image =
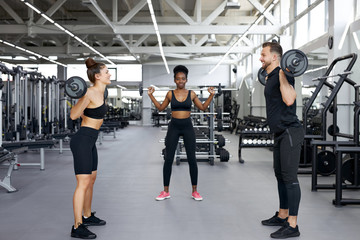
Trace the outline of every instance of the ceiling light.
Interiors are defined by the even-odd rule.
[[[23,2],[29,7],[35,11],[43,17],[48,21],[53,24],[61,30],[63,31],[70,36],[74,38],[86,47],[90,48],[91,50],[102,57],[111,64],[114,65],[116,64],[112,62],[112,61],[108,59],[103,55],[98,52],[98,51],[91,47],[70,31],[64,28],[64,27],[57,23],[52,19],[44,13],[39,10],[33,5],[25,0],[20,0]],[[90,2],[92,1],[83,1],[83,3],[85,3]]]
[[[210,34],[207,40],[207,43],[216,43],[217,40],[216,39],[215,34]]]
[[[25,4],[39,14],[42,12],[39,10],[31,4],[29,2],[25,2]]]
[[[107,56],[107,58],[114,60],[130,61],[136,61],[136,58],[132,56]]]
[[[33,55],[37,56],[38,58],[42,58],[57,64],[62,66],[67,67],[67,65],[52,60],[47,57],[43,56],[39,54],[26,49],[15,45],[8,42],[0,39],[0,43],[4,44],[17,49],[30,54]],[[15,60],[23,60],[27,60],[27,57],[26,59],[22,59],[25,57],[19,57],[15,57]]]
[[[226,4],[225,9],[240,9],[240,2],[239,4],[238,0],[228,0]]]
[[[170,70],[169,69],[168,64],[165,57],[162,45],[161,37],[159,32],[158,27],[155,16],[152,3],[151,0],[147,0],[148,5],[151,16],[151,18],[153,22],[154,28],[157,36],[160,52],[162,58],[168,74],[170,74]]]

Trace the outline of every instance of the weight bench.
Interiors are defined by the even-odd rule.
[[[358,146],[344,147],[336,146],[335,151],[336,153],[337,151],[336,169],[336,173],[335,194],[335,199],[333,200],[333,204],[338,207],[339,206],[349,204],[360,204],[360,199],[356,199],[344,198],[342,196],[342,190],[345,188],[350,188],[350,186],[343,185],[342,182],[342,154],[345,153],[350,153],[359,154],[360,152],[360,147]],[[355,185],[352,189],[358,189],[360,188],[356,185],[358,181],[358,179],[355,180]],[[355,158],[356,161],[354,161],[356,166],[355,168],[359,168],[357,161],[359,159]],[[355,173],[356,169],[354,171],[355,178],[358,178],[357,173]]]
[[[40,170],[44,170],[45,168],[44,148],[54,147],[55,141],[51,140],[40,140],[38,141],[21,141],[17,142],[3,143],[2,146],[3,148],[7,149],[7,150],[15,153],[15,157],[14,155],[15,161],[14,170],[18,170],[18,166],[40,166]],[[23,163],[19,164],[18,161],[18,156],[19,150],[23,151],[28,149],[40,149],[40,163]]]
[[[0,179],[0,186],[4,187],[9,193],[18,191],[11,185],[11,176],[15,163],[15,153],[10,152],[0,147],[0,163],[1,163],[8,160],[9,164],[8,170],[5,176],[1,181]]]
[[[333,148],[335,153],[335,148],[340,146],[345,147],[351,147],[355,146],[355,143],[351,141],[330,141],[316,140],[312,140],[310,144],[312,147],[312,188],[311,186],[312,191],[317,191],[317,189],[335,189],[335,185],[333,184],[318,184],[317,179],[318,172],[317,167],[317,162],[318,147],[329,147]]]
[[[116,127],[114,126],[109,126],[105,125],[104,127],[104,125],[100,127],[99,132],[98,140],[100,145],[102,144],[102,140],[104,136],[104,133],[108,133],[113,132],[113,138],[116,138]]]
[[[59,140],[59,148],[55,148],[49,149],[47,150],[52,150],[56,151],[59,150],[59,154],[62,154],[64,150],[65,151],[70,151],[70,148],[63,148],[63,142],[65,138],[72,138],[70,137],[74,135],[74,133],[61,133],[57,134],[54,134],[52,135],[53,139]]]

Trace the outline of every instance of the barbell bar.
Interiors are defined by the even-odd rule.
[[[283,71],[287,76],[292,77],[297,77],[303,74],[307,70],[308,64],[308,59],[306,55],[301,51],[297,49],[292,49],[284,53],[280,61],[280,66]],[[266,85],[266,81],[267,73],[264,68],[260,68],[258,72],[258,79],[261,84],[265,86]]]
[[[209,87],[213,87],[218,90],[218,93],[216,93],[220,96],[222,93],[222,91],[236,91],[239,89],[233,88],[224,88],[220,85],[222,84],[220,82],[219,85],[211,86],[204,86],[197,88],[188,89],[188,90],[199,91],[201,90],[206,91]],[[141,96],[142,96],[144,91],[147,91],[147,89],[154,86],[145,87],[145,88],[142,86],[140,86],[138,90],[139,90],[140,97]],[[176,89],[164,88],[163,89],[157,90],[155,91],[167,91],[174,90]]]
[[[194,115],[218,115],[218,113],[212,112],[192,112],[189,114]],[[220,114],[224,115],[230,115],[230,113],[226,112],[224,112]],[[168,113],[159,112],[161,113],[157,113],[160,115],[165,115]],[[197,127],[199,126],[195,126],[193,127]]]
[[[208,140],[196,139],[196,143],[214,143],[216,144],[220,141],[216,140]],[[165,141],[165,139],[161,139],[160,138],[159,143],[164,143]],[[181,139],[179,139],[178,143],[183,143],[185,142]],[[229,143],[231,142],[227,139],[225,139],[225,143]]]

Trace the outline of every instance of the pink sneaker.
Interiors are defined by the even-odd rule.
[[[160,195],[158,195],[155,199],[158,201],[160,201],[170,198],[170,194],[164,191],[162,191],[161,190]]]
[[[203,199],[197,191],[196,191],[192,193],[192,198],[197,201],[199,201],[203,200]]]

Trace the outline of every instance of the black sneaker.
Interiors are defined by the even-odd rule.
[[[86,226],[83,225],[85,224],[82,224],[77,227],[79,228],[74,229],[74,226],[72,226],[71,235],[71,237],[77,238],[88,239],[95,239],[97,235],[88,230]]]
[[[285,222],[286,223],[288,218],[283,219],[278,217],[278,212],[276,212],[274,216],[268,219],[262,221],[262,224],[268,226],[283,226]]]
[[[82,219],[84,227],[85,226],[98,226],[105,225],[106,223],[106,221],[102,220],[95,216],[95,212],[92,212],[90,217],[86,218],[86,220],[83,216]]]
[[[293,237],[297,237],[300,236],[300,232],[299,231],[298,226],[297,226],[294,228],[290,226],[288,222],[286,222],[280,229],[275,232],[270,234],[271,238],[282,239]]]

